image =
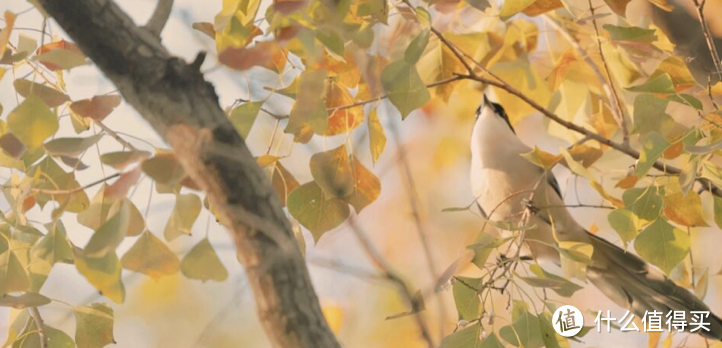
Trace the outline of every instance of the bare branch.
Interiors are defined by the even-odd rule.
[[[158,3],[151,17],[145,26],[145,28],[151,32],[154,36],[159,37],[168,20],[170,16],[173,5],[174,0],[158,0]]]
[[[701,25],[703,34],[706,40],[711,57],[713,61],[713,66],[715,67],[717,75],[718,76],[717,81],[722,81],[722,62],[719,57],[717,49],[710,30],[705,17],[704,12],[704,8],[707,0],[693,0],[696,8],[698,17]]]
[[[399,291],[406,301],[410,303],[413,315],[422,336],[427,343],[429,348],[436,347],[424,320],[418,312],[420,304],[406,283],[391,267],[381,254],[374,246],[368,235],[365,232],[358,224],[354,215],[350,215],[348,221],[351,228],[367,255],[373,262],[383,273],[385,278],[397,285]]]
[[[48,337],[45,328],[44,322],[37,307],[29,307],[29,314],[33,319],[37,327],[40,344],[40,348],[49,348],[48,341]]]
[[[138,151],[138,149],[132,145],[132,144],[121,137],[114,131],[107,126],[101,121],[97,120],[99,121],[94,121],[103,131],[112,137],[119,143],[125,147],[133,151]]]

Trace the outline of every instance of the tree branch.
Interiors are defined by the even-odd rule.
[[[40,348],[48,348],[48,337],[46,333],[45,328],[44,322],[37,307],[29,307],[28,309],[30,315],[33,319],[37,327],[38,334],[40,343]]]
[[[719,57],[717,49],[705,17],[704,12],[704,8],[707,0],[693,0],[696,8],[699,21],[702,28],[702,31],[709,49],[711,57],[713,61],[713,66],[715,67],[717,75],[717,81],[722,81],[722,62]]]
[[[145,28],[157,37],[159,37],[168,20],[170,16],[173,5],[174,0],[158,0],[158,3],[153,13],[145,26]]]
[[[246,145],[219,105],[215,90],[193,66],[171,55],[151,31],[138,27],[112,0],[39,0],[44,9],[51,15],[79,47],[116,86],[125,100],[139,112],[172,148],[184,169],[206,194],[220,221],[233,237],[238,254],[254,292],[259,318],[274,348],[335,348],[340,347],[324,318],[304,261],[278,197]]]

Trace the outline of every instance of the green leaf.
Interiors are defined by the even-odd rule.
[[[38,307],[43,306],[50,303],[52,301],[50,299],[40,294],[31,292],[27,292],[17,296],[6,295],[0,296],[0,307],[11,307],[17,309],[22,309],[28,307]]]
[[[118,152],[112,152],[106,153],[100,156],[100,162],[117,170],[121,170],[133,163],[145,160],[146,158],[150,157],[151,153],[144,151],[122,151]]]
[[[56,107],[70,100],[70,98],[65,94],[53,88],[40,84],[23,79],[19,79],[14,81],[13,85],[18,93],[25,98],[30,98],[31,95],[35,95],[40,100],[49,108]]]
[[[628,90],[634,92],[641,92],[661,94],[676,94],[671,78],[666,72],[655,77],[651,78],[642,84],[641,85],[633,86],[626,88]]]
[[[135,243],[122,257],[121,262],[124,268],[145,274],[155,279],[159,278],[166,275],[171,275],[177,273],[180,268],[180,262],[176,254],[172,252],[168,246],[150,232],[146,230],[138,239]]]
[[[713,195],[713,204],[714,218],[715,222],[719,228],[722,228],[722,197],[720,197]]]
[[[66,232],[61,220],[59,219],[45,225],[48,232],[41,240],[32,247],[32,253],[34,257],[45,260],[52,265],[58,262],[71,262],[73,259],[73,255],[72,248],[67,238]]]
[[[698,110],[703,110],[703,105],[701,101],[693,96],[688,94],[675,94],[667,96],[667,100],[690,106]]]
[[[119,212],[121,208],[123,208],[127,205],[129,209],[128,221],[128,228],[126,232],[126,236],[137,236],[141,234],[145,229],[145,222],[143,216],[135,205],[128,197],[123,197],[117,200],[113,203],[108,211],[108,216],[112,216]]]
[[[645,188],[632,188],[627,190],[623,195],[623,199],[625,206],[629,209],[638,217],[644,220],[651,221],[656,219],[660,216],[663,206],[663,200],[660,196],[656,187],[652,186]]]
[[[230,119],[234,126],[241,136],[245,139],[247,138],[254,123],[257,117],[263,102],[247,102],[233,109],[230,114]]]
[[[29,148],[35,148],[41,146],[46,139],[56,133],[59,127],[58,119],[38,97],[32,95],[27,98],[15,109],[8,114],[8,129],[21,141]]]
[[[100,133],[86,138],[56,138],[44,144],[44,147],[47,153],[51,155],[62,155],[72,157],[77,157],[91,146],[95,144],[104,136]]]
[[[119,210],[114,214],[104,223],[97,229],[85,246],[84,255],[90,258],[102,258],[114,251],[123,240],[125,238],[130,225],[130,207],[127,201],[121,205]]]
[[[0,295],[5,294],[10,292],[25,291],[29,288],[30,282],[27,274],[23,266],[14,251],[10,249],[10,246],[5,238],[0,237]]]
[[[303,142],[307,142],[313,134],[324,134],[328,127],[328,122],[329,116],[326,107],[324,99],[326,95],[325,90],[327,75],[326,70],[306,70],[300,74],[298,83],[296,100],[291,110],[287,126],[284,132],[294,134],[294,141]]]
[[[690,238],[686,233],[668,223],[662,219],[658,219],[643,230],[635,240],[635,250],[644,260],[657,266],[667,274],[688,255],[690,247]]]
[[[350,195],[354,189],[354,182],[353,169],[348,156],[345,145],[343,145],[331,150],[314,154],[310,160],[310,167],[311,173],[315,181],[322,189],[326,196],[333,197],[342,197]]]
[[[410,65],[414,65],[418,62],[426,47],[429,41],[430,29],[424,29],[412,40],[407,48],[406,47],[404,58],[406,62]]]
[[[478,290],[481,286],[484,279],[480,278],[456,277],[452,288],[454,300],[460,318],[469,321],[473,320],[479,317],[480,313],[480,299]]]
[[[637,27],[624,27],[607,24],[602,26],[607,31],[608,31],[613,41],[639,42],[644,43],[650,43],[654,42],[657,38],[654,29],[645,29]]]
[[[174,208],[164,230],[164,236],[167,241],[171,241],[181,235],[191,235],[192,228],[201,211],[202,203],[199,197],[195,194],[177,194]]]
[[[96,231],[107,220],[109,211],[114,201],[105,195],[105,188],[108,187],[104,184],[98,191],[90,203],[89,207],[77,215],[77,222]]]
[[[142,170],[157,183],[171,186],[175,185],[186,176],[185,171],[172,152],[159,152],[153,157],[142,162]]]
[[[114,339],[113,328],[114,317],[112,308],[106,304],[102,303],[94,303],[89,306],[74,307],[74,311],[76,322],[76,327],[75,340],[78,348],[101,348],[107,345],[116,343]]]
[[[34,60],[40,61],[46,64],[49,63],[54,65],[64,70],[88,64],[85,57],[81,54],[72,50],[62,49],[54,49],[31,58]]]
[[[441,348],[504,348],[504,346],[498,339],[493,331],[489,336],[482,340],[481,335],[481,329],[478,324],[474,324],[446,336],[441,343]]]
[[[20,336],[18,340],[13,343],[12,348],[34,348],[41,347],[39,335],[35,321],[31,319],[27,321],[27,323],[22,335]],[[44,324],[44,331],[48,341],[48,348],[75,348],[76,346],[71,337],[62,331]]]
[[[654,131],[646,134],[641,142],[642,144],[642,150],[635,171],[635,175],[640,178],[647,174],[657,160],[671,144],[660,134]]]
[[[537,317],[539,320],[541,336],[544,343],[544,347],[549,348],[569,348],[570,346],[566,338],[556,333],[551,321],[551,314],[547,312],[544,312]],[[575,335],[579,337],[579,334]]]
[[[404,60],[399,60],[388,65],[381,71],[381,81],[388,98],[391,102],[399,111],[404,120],[412,111],[421,107],[430,99],[430,95],[419,74],[415,66],[410,64]]]
[[[180,264],[181,272],[187,277],[191,279],[197,279],[204,282],[209,280],[218,281],[224,281],[228,276],[228,272],[221,262],[212,246],[206,237],[193,247],[185,256]]]
[[[343,39],[334,30],[327,28],[316,31],[316,38],[327,48],[329,53],[330,53],[338,59],[343,61],[345,54],[345,45]]]
[[[512,1],[508,0],[504,1],[501,9],[499,15],[500,18],[505,21],[516,14],[522,11],[529,6],[537,0],[514,0]]]
[[[524,309],[519,301],[514,301],[513,318],[513,322],[511,326],[509,325],[502,327],[499,332],[502,338],[509,343],[515,346],[522,346],[525,348],[538,348],[543,346],[543,342],[538,318],[532,314],[525,308]]]
[[[633,134],[645,134],[655,130],[661,134],[668,134],[675,125],[674,119],[665,113],[669,101],[647,94],[640,94],[635,98],[634,105],[634,112],[633,116],[634,122]]]
[[[375,108],[370,111],[368,117],[368,121],[369,144],[371,155],[372,160],[374,165],[382,153],[385,147],[387,139],[386,138],[383,127],[380,122],[378,116],[377,109]]]
[[[103,258],[93,258],[87,257],[81,249],[74,249],[75,263],[77,269],[91,284],[107,298],[116,303],[123,303],[125,295],[125,289],[121,279],[122,268],[119,260],[115,252],[107,253]]]
[[[625,244],[632,240],[637,236],[640,223],[636,215],[630,210],[626,208],[622,208],[612,211],[608,216],[608,221],[610,225],[617,233]]]
[[[350,210],[347,203],[337,198],[325,195],[322,189],[315,181],[311,181],[300,186],[290,193],[287,199],[287,206],[290,214],[312,233],[316,243],[324,233],[338,226],[346,220],[350,214]]]
[[[342,199],[350,204],[359,213],[367,206],[377,199],[381,190],[381,183],[379,179],[360,162],[356,156],[351,155],[351,163],[353,175],[353,192],[349,195],[342,198]]]

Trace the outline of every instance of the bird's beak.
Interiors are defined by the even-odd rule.
[[[490,102],[485,93],[483,93],[483,99],[482,106],[486,106],[490,105]]]

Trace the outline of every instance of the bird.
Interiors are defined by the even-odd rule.
[[[590,244],[593,248],[591,262],[586,268],[586,278],[614,303],[642,318],[646,312],[658,311],[666,314],[671,311],[684,311],[689,324],[692,311],[709,312],[709,317],[703,319],[710,331],[698,330],[705,338],[722,340],[722,320],[712,312],[708,306],[688,290],[677,285],[661,271],[634,254],[588,231],[577,223],[566,206],[558,183],[550,171],[545,171],[520,155],[532,151],[517,135],[504,109],[500,104],[493,102],[484,94],[480,105],[477,109],[470,142],[471,157],[470,178],[472,190],[478,206],[486,219],[515,224],[522,222],[531,227],[523,233],[524,244],[531,253],[531,257],[538,262],[548,260],[560,266],[560,254],[557,248],[559,242],[574,242]]]

